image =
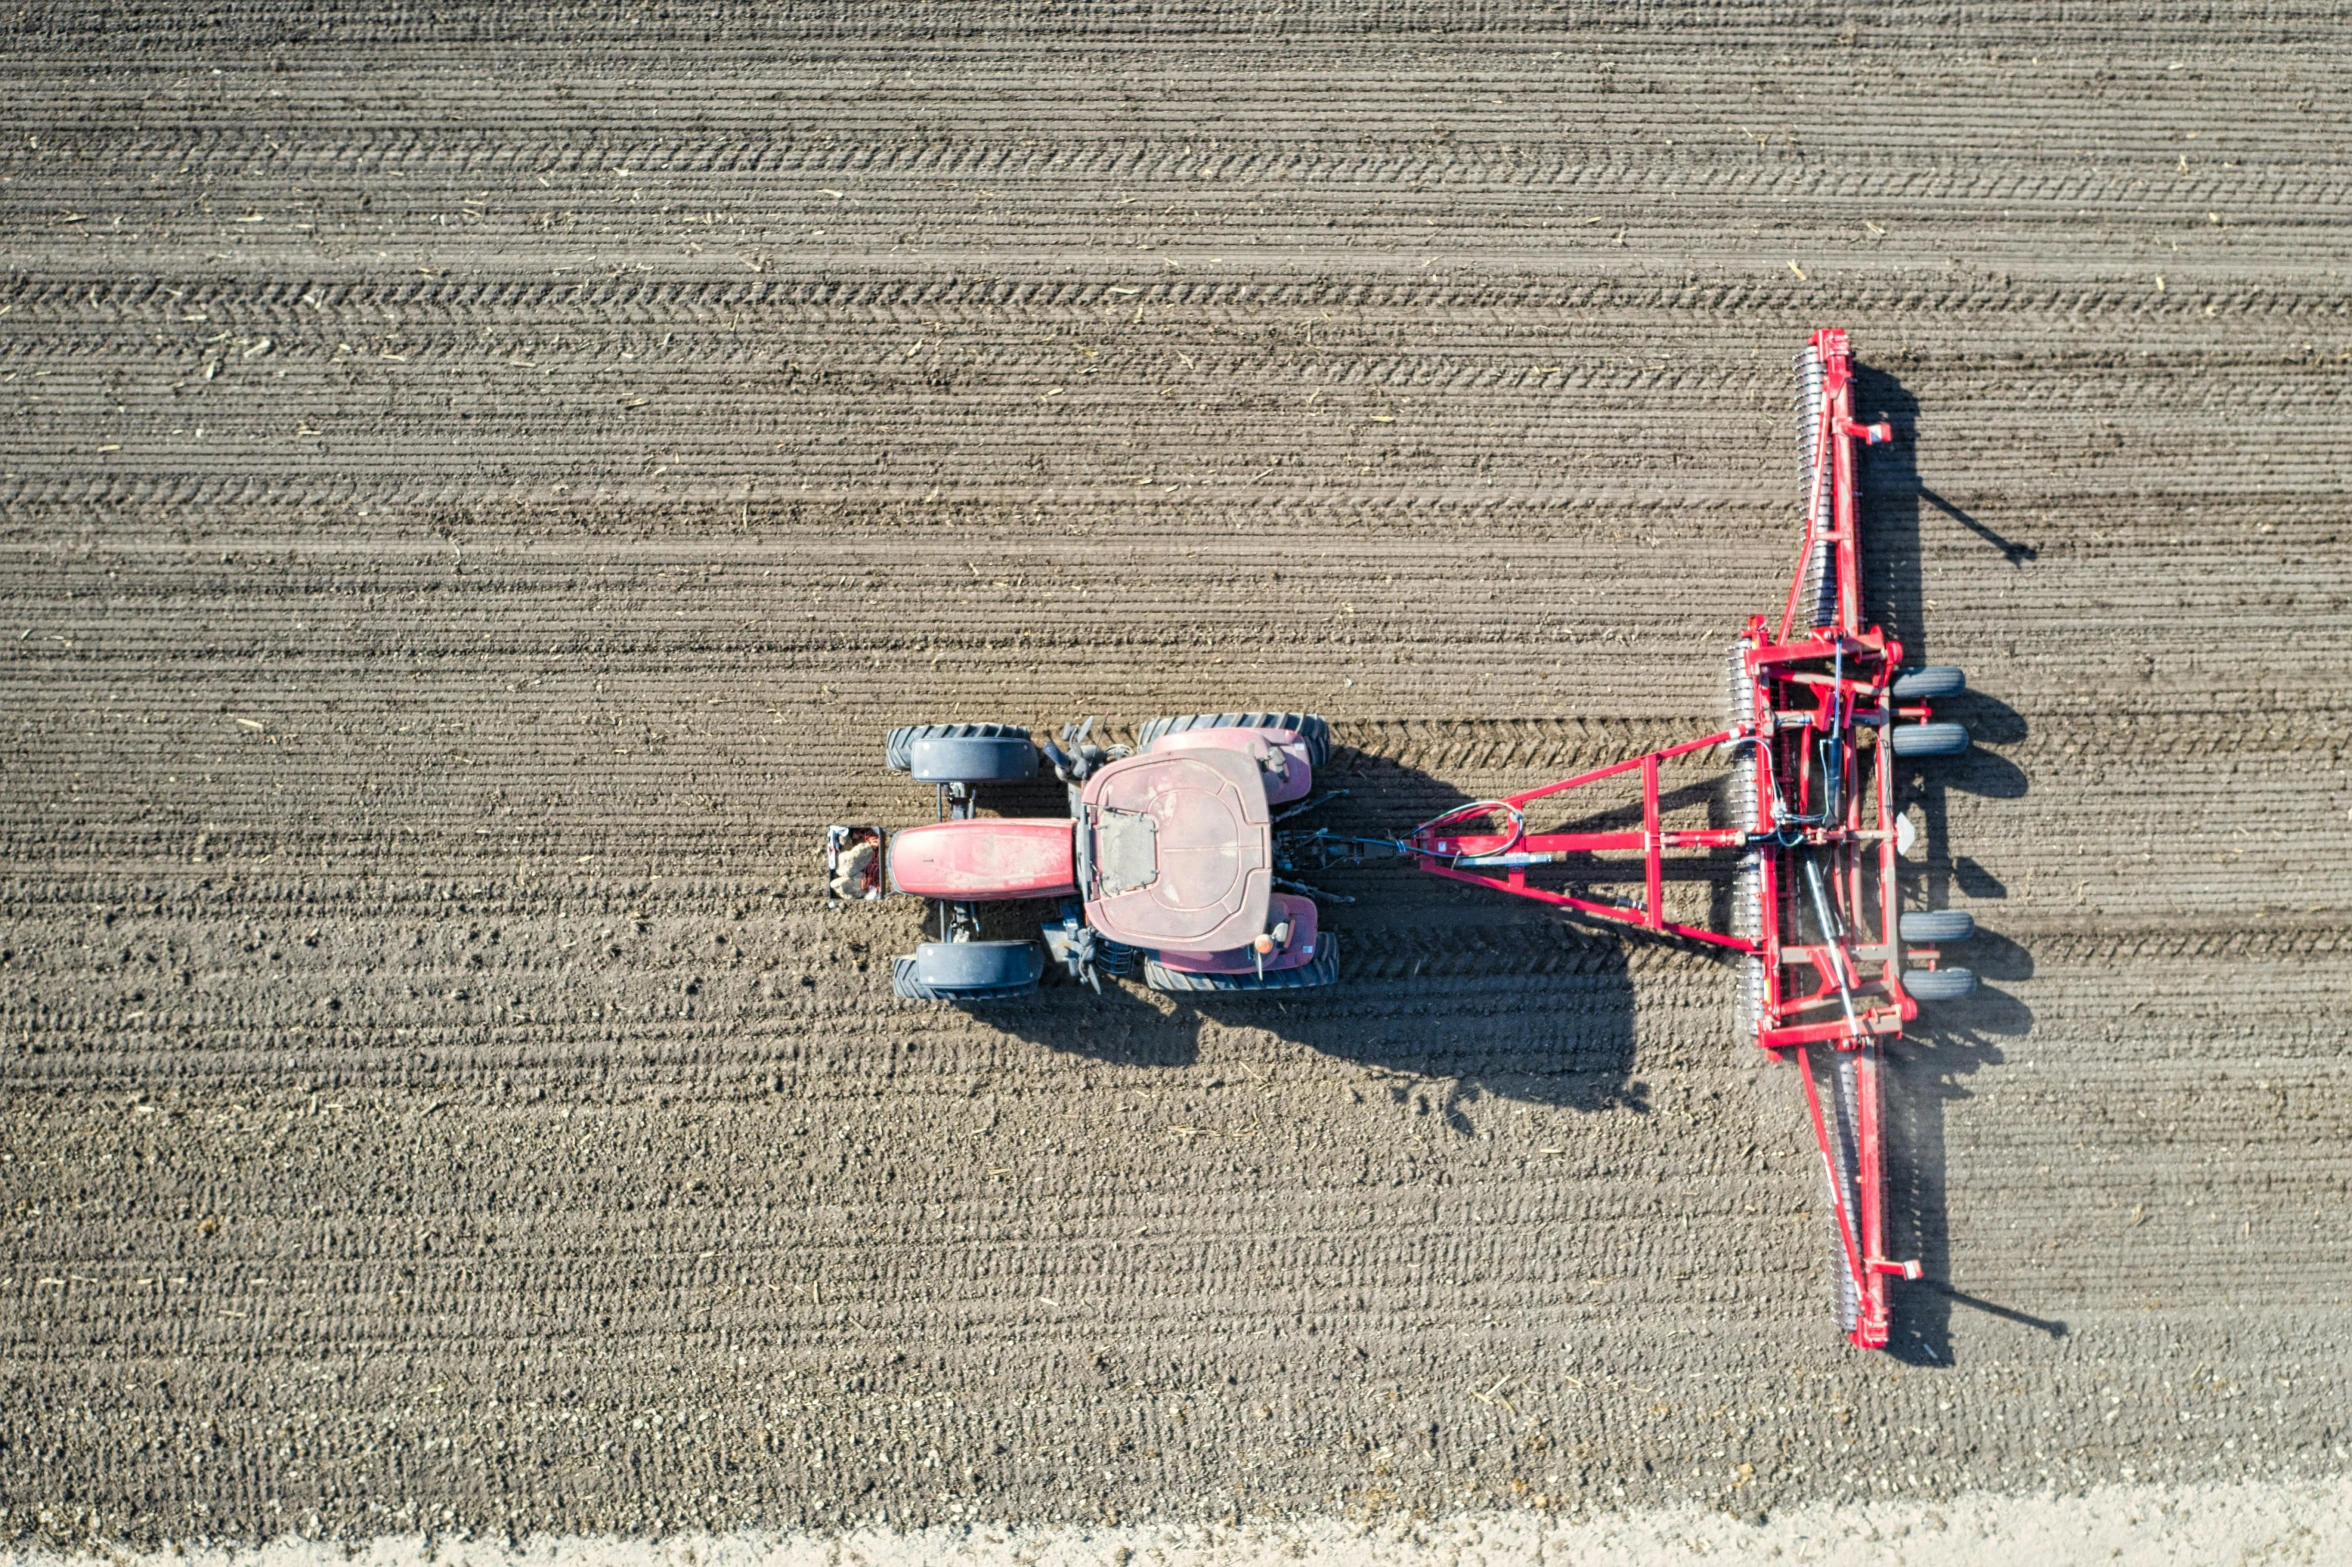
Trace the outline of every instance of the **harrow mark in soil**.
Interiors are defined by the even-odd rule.
[[[1502,798],[1462,805],[1393,838],[1281,827],[1329,796],[1313,787],[1328,758],[1328,727],[1318,715],[1272,709],[1155,719],[1139,727],[1136,755],[1088,743],[1092,720],[1032,746],[1027,731],[995,724],[932,724],[893,731],[886,761],[938,790],[938,821],[886,836],[877,828],[832,828],[827,861],[839,897],[878,897],[883,886],[936,900],[940,933],[896,969],[900,996],[969,1005],[1018,1001],[1052,962],[1091,986],[1141,968],[1149,988],[1170,993],[1289,995],[1332,988],[1341,978],[1337,942],[1322,929],[1319,905],[1342,901],[1300,879],[1327,868],[1395,858],[1431,875],[1545,903],[1573,916],[1727,951],[1739,967],[1734,1007],[1741,1036],[1798,1069],[1827,1182],[1837,1320],[1855,1345],[1878,1349],[1890,1338],[1889,1278],[1919,1278],[1919,1264],[1888,1256],[1881,1053],[1927,1001],[1966,996],[1974,976],[1942,965],[1936,945],[1974,932],[1964,911],[1902,911],[1898,861],[1909,833],[1895,800],[1899,763],[1959,753],[1969,741],[1961,725],[1934,721],[1931,703],[1964,689],[1956,668],[1903,669],[1901,644],[1863,619],[1856,478],[1859,447],[1891,439],[1889,426],[1856,422],[1846,335],[1818,331],[1796,363],[1803,531],[1778,620],[1754,615],[1729,650],[1729,727]],[[1732,859],[1728,932],[1667,917],[1667,854]],[[1729,763],[1729,826],[1667,827],[1662,769],[1705,754]],[[1613,782],[1638,789],[1640,822],[1599,831],[1546,831],[1530,825],[1543,803]],[[1068,785],[1070,815],[1022,820],[978,817],[976,787],[1031,777],[1043,766]],[[978,904],[1054,899],[1040,942],[979,941]],[[1639,882],[1625,897],[1601,896],[1594,885]]]

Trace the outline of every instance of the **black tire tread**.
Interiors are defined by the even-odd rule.
[[[890,730],[886,743],[886,765],[893,773],[907,773],[912,767],[911,748],[916,742],[928,739],[1016,738],[1025,741],[1031,740],[1030,731],[1025,727],[993,723],[964,723],[960,724],[929,724],[902,726]]]
[[[1958,696],[1966,690],[1965,672],[1957,666],[1938,666],[1930,665],[1901,670],[1890,685],[1891,694],[1897,701],[1913,701],[1945,699]]]
[[[1330,751],[1329,723],[1318,714],[1293,712],[1242,712],[1186,715],[1149,720],[1136,731],[1139,751],[1165,735],[1200,730],[1226,728],[1277,728],[1298,731],[1308,746],[1310,767],[1319,773],[1325,769]]]
[[[1961,755],[1969,748],[1970,738],[1965,726],[1956,722],[1937,721],[1924,723],[1897,725],[1886,731],[1888,748],[1897,757],[1947,757]]]
[[[1337,937],[1327,931],[1320,935],[1315,956],[1304,966],[1259,975],[1254,972],[1239,974],[1204,974],[1168,969],[1155,958],[1146,961],[1145,982],[1152,990],[1171,993],[1265,993],[1324,988],[1338,983],[1339,961]]]
[[[1922,1002],[1941,1002],[1962,1000],[1974,994],[1977,987],[1977,978],[1973,972],[1964,968],[1945,966],[1930,970],[1906,970],[1902,981],[1904,989],[1914,1000]]]
[[[1898,933],[1901,941],[1929,945],[1967,940],[1975,934],[1975,923],[1972,914],[1965,910],[1943,909],[1904,911],[1898,917]]]
[[[1020,999],[1034,993],[1038,987],[1034,980],[1018,985],[990,987],[942,987],[925,985],[915,978],[916,958],[911,954],[894,958],[892,979],[893,993],[901,999],[916,1001],[981,1002]]]

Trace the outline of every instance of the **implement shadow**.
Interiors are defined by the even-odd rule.
[[[1896,797],[1921,830],[1905,866],[1904,907],[1944,909],[1959,899],[1980,917],[1977,936],[1946,951],[1945,959],[1977,972],[1981,988],[1966,1002],[1928,1004],[1889,1057],[1888,1094],[1890,1248],[1923,1263],[1924,1281],[1896,1289],[1890,1354],[1916,1364],[1951,1365],[1951,1312],[1959,1304],[2062,1338],[2067,1326],[1965,1293],[1952,1284],[1947,1105],[1968,1096],[1967,1078],[2004,1060],[2001,1043],[2025,1036],[2034,1024],[2032,1009],[1999,986],[2031,978],[2034,965],[2028,949],[1990,929],[2007,888],[1996,872],[1974,857],[1954,853],[1949,827],[1950,802],[1956,792],[2012,800],[2027,792],[2027,775],[1997,749],[2026,739],[2027,720],[1996,698],[1973,690],[1934,707],[1937,718],[1962,721],[1971,731],[1971,749],[1959,758],[1901,764]],[[2007,539],[1921,482],[1919,401],[1897,378],[1881,369],[1857,366],[1857,417],[1891,422],[1894,442],[1867,451],[1861,465],[1860,499],[1866,601],[1870,612],[1903,643],[1907,666],[1936,660],[1928,635],[1924,519],[1928,511],[1961,525],[1964,535],[1936,540],[1939,557],[1967,547],[1997,549],[2012,570],[2025,570],[2037,556],[2033,546]]]
[[[1903,1041],[1887,1053],[1886,1113],[1890,1155],[1889,1244],[1896,1255],[1920,1258],[1926,1276],[1921,1283],[1897,1286],[1889,1352],[1904,1361],[1924,1365],[1952,1365],[1951,1315],[1958,1304],[2062,1338],[2067,1325],[1961,1291],[1952,1283],[1947,1107],[1971,1096],[1967,1081],[1980,1069],[2005,1063],[2004,1042],[2025,1036],[2034,1025],[2033,1011],[2009,993],[1987,986],[1966,1001],[1926,1007]],[[2026,977],[2033,967],[2023,947],[1984,933],[1971,942],[1969,956],[1983,979]],[[1999,954],[1995,963],[1987,963],[1987,947]]]
[[[1100,997],[1055,973],[1033,998],[971,1009],[990,1025],[1042,1046],[1128,1066],[1183,1066],[1198,1059],[1203,1038],[1226,1030],[1255,1030],[1372,1071],[1399,1101],[1437,1110],[1460,1135],[1475,1132],[1475,1106],[1487,1098],[1589,1111],[1646,1108],[1646,1086],[1632,1079],[1635,1009],[1627,963],[1629,938],[1574,925],[1542,905],[1424,875],[1398,860],[1303,875],[1317,890],[1321,926],[1339,941],[1341,981],[1329,990],[1264,994],[1153,994],[1135,976],[1105,983]],[[1317,782],[1348,794],[1289,825],[1383,838],[1468,802],[1470,797],[1415,767],[1342,748]],[[991,911],[989,935],[1033,933],[1046,908],[1026,903]],[[1704,865],[1675,868],[1676,893],[1702,915],[1714,891]],[[1662,802],[1667,810],[1703,803],[1711,789],[1671,793]]]

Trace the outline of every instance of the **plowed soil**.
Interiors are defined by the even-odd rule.
[[[1838,6],[807,7],[746,22],[660,7],[349,15],[300,4],[29,9],[0,25],[0,908],[0,1169],[9,1222],[0,1344],[0,1505],[19,1538],[163,1538],[1288,1517],[1701,1500],[1745,1513],[1836,1499],[2326,1472],[2345,1462],[2352,1110],[2341,1009],[2352,972],[2352,396],[2352,32],[2332,5],[2087,12],[2043,2],[1900,11]],[[1732,1039],[1730,972],[1706,958],[1375,870],[1334,877],[1347,985],[1330,999],[1253,1006],[1060,989],[985,1015],[893,1002],[888,959],[918,939],[918,907],[826,905],[815,850],[825,823],[920,821],[931,801],[881,768],[883,730],[930,718],[1054,724],[1267,705],[1330,715],[1347,822],[1371,831],[1714,726],[1726,639],[1786,589],[1796,508],[1789,356],[1843,324],[1900,439],[1867,464],[1872,603],[1918,656],[1967,668],[1976,750],[1917,782],[1923,898],[1974,910],[1985,990],[1901,1049],[1896,1095],[1906,1251],[1894,1353],[1854,1353],[1832,1327],[1822,1187],[1793,1078]]]

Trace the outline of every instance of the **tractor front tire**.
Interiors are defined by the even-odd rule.
[[[1174,993],[1241,993],[1254,994],[1324,988],[1339,982],[1338,944],[1335,934],[1326,931],[1319,934],[1316,954],[1305,964],[1260,975],[1253,971],[1234,974],[1208,974],[1167,968],[1155,958],[1147,960],[1145,972],[1146,986],[1155,991]]]
[[[915,954],[894,959],[892,985],[896,996],[910,1001],[987,1002],[1018,999],[1035,992],[1044,969],[1043,950],[1032,940],[1009,941],[931,942],[920,944]]]
[[[1906,970],[1902,977],[1903,988],[1913,999],[1923,1002],[1959,1001],[1973,995],[1977,987],[1977,978],[1973,972],[1963,968],[1944,967],[1931,970]]]
[[[1970,744],[1969,732],[1958,722],[1937,721],[1925,723],[1899,725],[1886,731],[1889,749],[1896,757],[1913,758],[1951,757],[1966,753]]]
[[[1142,724],[1137,733],[1139,751],[1165,735],[1199,730],[1232,728],[1255,729],[1286,729],[1298,732],[1308,747],[1310,767],[1319,774],[1325,769],[1330,749],[1329,725],[1320,715],[1301,713],[1248,712],[1244,713],[1204,714],[1155,719]]]
[[[963,784],[1019,781],[1035,777],[1040,756],[1026,728],[996,724],[933,724],[900,727],[891,731],[886,742],[886,764],[892,772],[912,773],[916,782],[927,784]]]

